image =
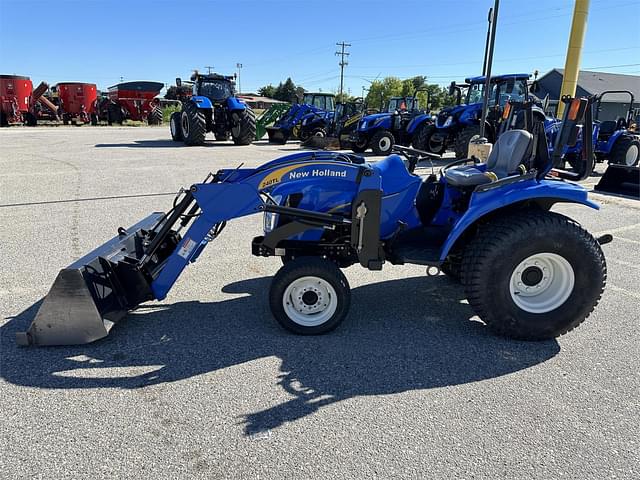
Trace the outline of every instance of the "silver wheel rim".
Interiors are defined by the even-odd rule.
[[[391,141],[387,136],[383,137],[379,140],[379,149],[383,152],[384,152],[388,151],[391,147]]]
[[[529,313],[542,314],[550,312],[562,306],[572,293],[575,283],[575,276],[574,271],[570,263],[560,255],[545,252],[532,255],[518,264],[512,273],[509,284],[511,298],[518,307]]]
[[[175,117],[172,120],[171,118],[170,127],[172,136],[175,137],[177,136],[177,127],[176,122],[177,124]]]
[[[311,276],[305,276],[297,279],[288,286],[284,293],[282,301],[285,312],[292,321],[299,325],[307,327],[313,327],[321,325],[329,320],[333,315],[337,309],[338,304],[336,291],[327,281],[319,277]]]
[[[638,156],[639,150],[637,145],[633,144],[628,148],[628,149],[625,156],[625,164],[628,166],[632,166],[636,163]]]
[[[186,112],[183,112],[182,116],[181,117],[181,126],[183,131],[183,135],[188,138],[189,132],[189,124],[188,117]]]
[[[324,131],[320,131],[322,130],[315,132],[314,136],[319,137],[325,137],[325,135]]]

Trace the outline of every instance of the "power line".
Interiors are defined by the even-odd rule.
[[[341,69],[340,78],[340,88],[339,92],[342,100],[343,92],[344,68],[349,63],[345,61],[345,57],[351,55],[345,51],[345,48],[351,46],[351,44],[346,43],[343,41],[340,43],[336,43],[336,45],[341,47],[341,52],[335,52],[335,55],[339,55],[341,58],[339,65]]]

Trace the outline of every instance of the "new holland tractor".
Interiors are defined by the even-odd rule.
[[[428,99],[426,110],[420,109],[417,93],[427,89],[417,89],[413,96],[403,97],[392,97],[389,101],[385,112],[368,115],[361,119],[356,129],[350,136],[351,149],[357,153],[361,153],[370,148],[376,155],[385,155],[391,152],[395,144],[406,146],[411,145],[415,138],[432,123],[433,119],[428,109]]]
[[[470,139],[479,134],[486,77],[482,76],[466,78],[464,84],[451,83],[448,94],[457,96],[457,105],[442,109],[435,118],[435,122],[431,125],[418,133],[413,144],[415,148],[440,155],[449,149],[453,149],[457,158],[466,158]],[[528,102],[532,100],[538,100],[529,95],[529,74],[519,74],[499,75],[491,77],[491,90],[489,94],[489,111],[487,116],[484,135],[490,143],[495,143],[499,123],[503,109],[508,101]],[[534,116],[543,121],[545,116],[543,109],[538,106],[533,111]],[[462,90],[466,90],[464,102],[462,102]]]
[[[201,74],[197,72],[191,77],[192,85],[192,96],[182,101],[182,111],[171,114],[170,121],[171,138],[175,141],[182,141],[187,145],[204,145],[207,132],[213,132],[216,140],[225,141],[231,137],[235,145],[250,145],[256,137],[256,118],[252,109],[245,103],[235,96],[234,76],[224,76],[217,74]],[[182,80],[177,77],[176,82],[177,87],[182,87]]]
[[[307,115],[302,121],[299,136],[302,140],[301,147],[318,148],[345,149],[350,148],[349,137],[356,130],[358,123],[363,117],[366,106],[362,98],[357,98],[352,101],[346,102],[340,102],[336,104],[335,111],[331,115],[321,116],[314,114]]]
[[[335,103],[335,95],[326,93],[305,93],[301,102],[295,104],[286,112],[271,126],[267,128],[269,143],[284,144],[290,139],[298,139],[302,119],[306,116],[310,114],[324,115],[328,112],[333,112]]]
[[[255,168],[222,169],[185,189],[181,189],[169,211],[153,213],[129,228],[120,228],[114,238],[61,271],[27,331],[16,334],[19,344],[52,345],[89,343],[106,336],[116,323],[144,302],[164,299],[187,265],[200,259],[206,246],[222,233],[228,221],[253,214],[264,214],[264,232],[251,240],[251,252],[257,256],[280,256],[284,264],[272,279],[268,300],[273,316],[286,330],[303,335],[323,334],[337,327],[348,315],[351,296],[349,284],[341,269],[357,264],[369,270],[381,270],[385,263],[424,265],[431,271],[441,268],[455,281],[461,282],[470,306],[493,332],[516,339],[539,340],[557,337],[577,327],[595,309],[606,284],[606,262],[600,245],[611,240],[610,234],[596,239],[574,220],[550,210],[556,203],[573,203],[599,209],[588,197],[586,189],[574,182],[588,175],[588,156],[578,173],[552,169],[553,159],[549,158],[544,131],[532,134],[522,129],[503,132],[485,164],[473,159],[460,160],[423,177],[410,172],[402,158],[395,153],[373,164],[356,155],[331,152],[301,152],[279,158]],[[587,110],[587,99],[569,99],[561,131],[556,138],[556,153],[576,140],[577,126]]]

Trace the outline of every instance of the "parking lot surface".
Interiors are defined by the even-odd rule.
[[[369,272],[355,265],[344,271],[353,289],[351,313],[338,331],[319,337],[296,337],[279,328],[269,312],[267,297],[270,279],[280,266],[278,258],[256,258],[250,254],[250,240],[261,233],[261,216],[236,220],[183,274],[165,301],[146,304],[117,325],[107,339],[77,347],[27,348],[15,346],[15,332],[26,329],[59,270],[147,214],[168,209],[178,187],[194,184],[221,167],[254,166],[299,149],[298,145],[272,146],[263,142],[245,147],[209,142],[205,147],[185,147],[170,141],[168,128],[53,128],[13,128],[0,130],[0,406],[0,475],[4,478],[525,478],[639,478],[640,333],[638,327],[640,268],[640,206],[637,201],[593,195],[602,206],[599,213],[582,206],[564,205],[553,208],[577,220],[595,234],[612,233],[615,241],[603,247],[608,263],[608,284],[599,306],[582,326],[557,340],[537,343],[511,341],[492,336],[468,307],[461,287],[443,275],[428,278],[423,267],[386,265],[382,272]]]

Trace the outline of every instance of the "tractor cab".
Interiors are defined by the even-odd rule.
[[[192,89],[192,94],[195,96],[201,96],[209,98],[213,102],[224,102],[227,98],[235,96],[235,87],[234,76],[225,76],[217,74],[212,74],[204,75],[196,73],[190,78],[193,82]]]
[[[321,93],[304,93],[301,103],[302,105],[306,105],[320,109],[326,111],[333,111],[335,107],[335,97],[333,94]]]

